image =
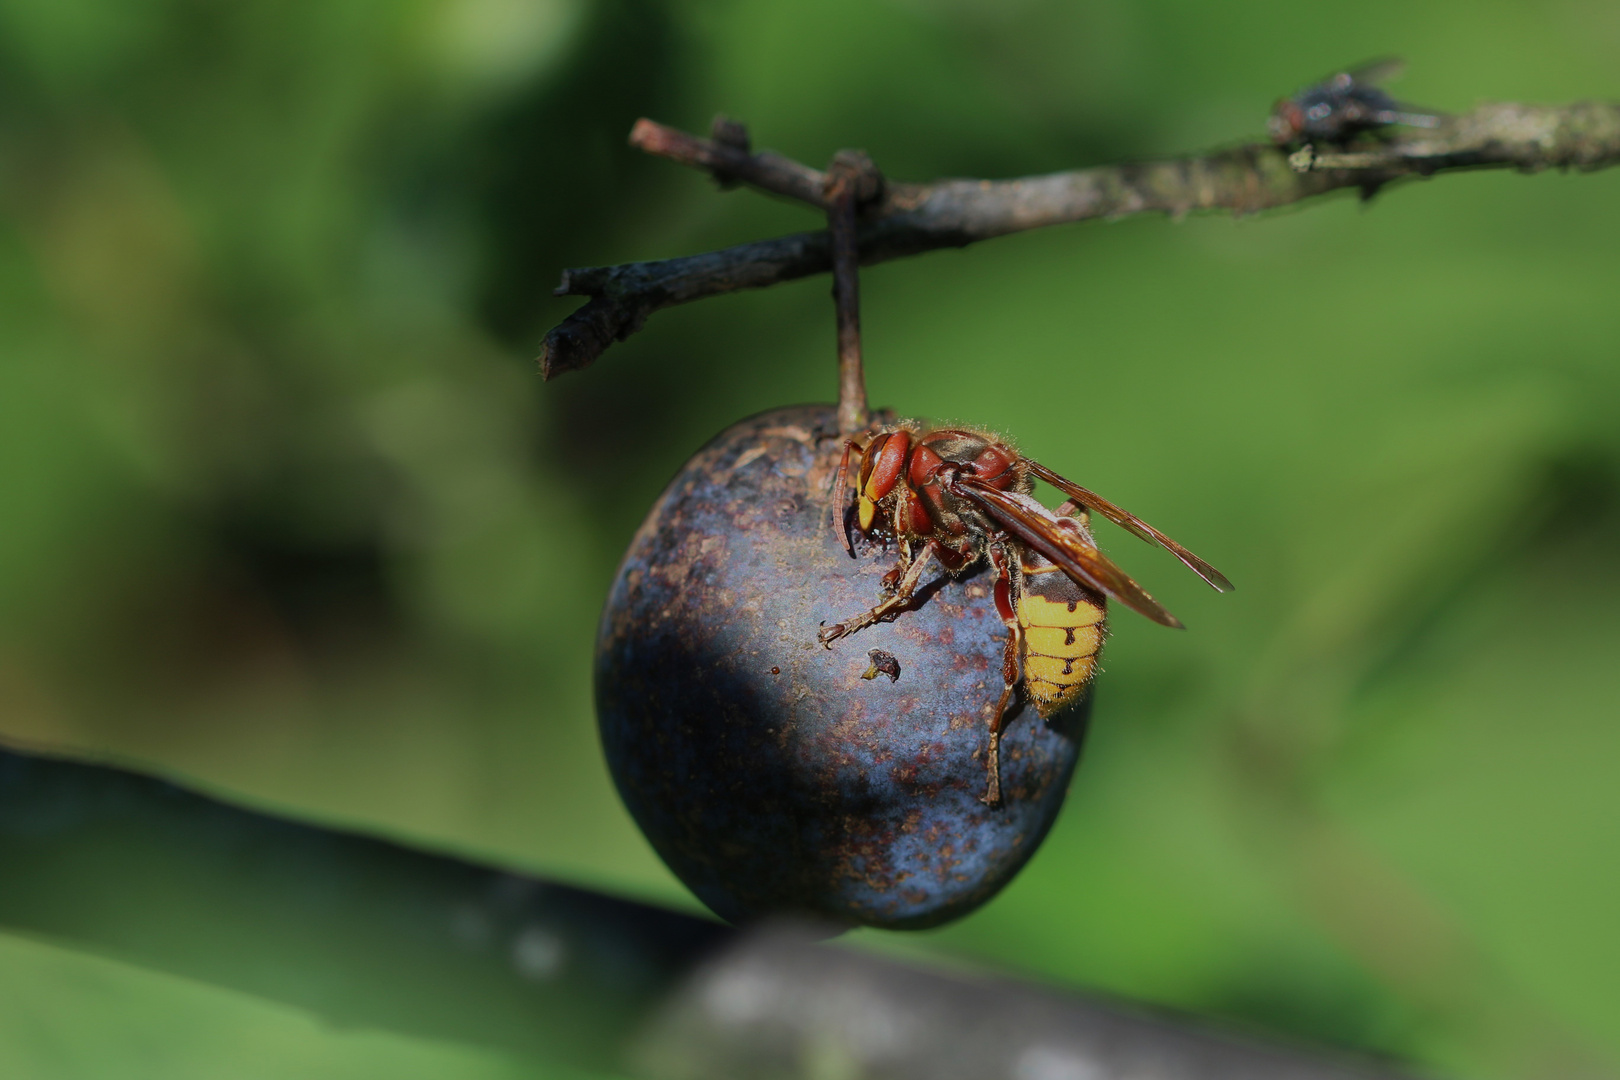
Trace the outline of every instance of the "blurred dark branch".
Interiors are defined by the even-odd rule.
[[[1002,181],[962,179],[925,184],[889,183],[861,215],[858,242],[862,265],[1052,225],[1154,211],[1180,217],[1195,211],[1226,210],[1238,215],[1267,210],[1343,189],[1359,189],[1365,197],[1396,181],[1456,170],[1499,167],[1534,172],[1549,168],[1594,170],[1620,162],[1620,103],[1583,102],[1561,107],[1491,104],[1448,118],[1434,129],[1408,131],[1365,152],[1294,153],[1266,144],[1248,144],[1199,156],[1094,168]],[[831,270],[831,244],[825,230],[788,236],[682,258],[566,270],[556,294],[588,296],[589,301],[547,334],[539,357],[546,378],[588,366],[613,343],[639,330],[653,311],[742,289],[764,287]],[[729,125],[730,140],[703,139],[642,119],[631,134],[635,146],[714,173],[724,183],[740,182],[824,208],[821,173],[773,153],[751,153],[739,125]]]
[[[950,977],[811,942],[801,933],[769,929],[740,932],[684,915],[388,842],[251,812],[129,771],[0,749],[0,931],[21,932],[303,1007],[334,1023],[481,1044],[567,1065],[654,1078],[950,1078],[1152,1076],[1167,1080],[1363,1080],[1397,1073],[1230,1038],[1173,1016],[1152,1016],[1002,979]]]
[[[44,935],[70,945],[309,1009],[338,1026],[379,1028],[537,1053],[589,1067],[610,1068],[641,1016],[667,994],[685,969],[730,937],[723,927],[694,918],[382,841],[255,813],[131,771],[0,750],[0,930]]]

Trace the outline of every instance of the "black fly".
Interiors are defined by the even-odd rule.
[[[1279,147],[1313,142],[1343,146],[1362,133],[1397,124],[1419,127],[1435,127],[1441,118],[1437,115],[1413,111],[1399,103],[1375,84],[1396,76],[1404,65],[1401,60],[1389,59],[1370,63],[1332,76],[1277,102],[1268,121],[1268,134]]]

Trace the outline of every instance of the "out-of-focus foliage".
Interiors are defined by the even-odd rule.
[[[631,154],[622,138],[638,114],[701,129],[715,110],[748,120],[758,141],[813,163],[860,145],[893,176],[1003,175],[1192,150],[1258,134],[1272,99],[1342,64],[1394,52],[1412,61],[1400,95],[1430,107],[1615,95],[1620,15],[1596,0],[1305,7],[1268,0],[1236,8],[1177,0],[891,0],[802,4],[444,0],[391,3],[3,0],[0,40],[0,736],[119,755],[297,814],[476,853],[585,883],[690,905],[618,808],[595,747],[587,680],[596,613],[619,551],[662,483],[703,439],[750,411],[833,394],[832,325],[824,278],[668,312],[590,371],[541,386],[530,363],[539,334],[571,306],[548,295],[560,267],[680,254],[813,225],[808,213]],[[1216,598],[1173,563],[1115,532],[1105,544],[1193,627],[1179,636],[1122,615],[1108,649],[1092,743],[1061,825],[1025,875],[983,912],[939,933],[865,944],[955,956],[1482,1077],[1565,1076],[1620,1067],[1620,783],[1620,558],[1619,175],[1461,176],[1249,220],[1140,221],[1053,230],[873,269],[864,278],[872,398],[912,415],[979,422],[1143,515],[1222,567],[1241,591]],[[202,1057],[235,1075],[496,1075],[508,1067],[471,1051],[326,1031],[267,1005],[12,941],[0,949],[0,1072],[38,1076],[191,1075]]]

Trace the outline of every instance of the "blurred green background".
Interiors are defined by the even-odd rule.
[[[248,803],[692,909],[612,793],[595,743],[588,676],[596,616],[620,550],[663,483],[705,438],[752,411],[833,396],[833,327],[825,277],[665,312],[591,370],[543,386],[532,365],[540,335],[577,303],[548,295],[562,267],[677,255],[816,225],[810,213],[632,153],[623,138],[640,114],[701,131],[717,110],[747,120],[758,144],[819,164],[841,146],[863,147],[895,178],[1016,174],[1196,150],[1259,135],[1272,99],[1341,65],[1392,52],[1412,62],[1398,95],[1430,107],[1619,96],[1620,6],[1598,0],[1377,0],[1334,10],[1268,0],[1232,7],[1177,0],[833,0],[821,3],[535,0],[283,1],[2,0],[0,16],[0,738],[112,755]],[[920,935],[853,934],[852,944],[968,962],[1223,1018],[1251,1030],[1397,1055],[1440,1073],[1494,1078],[1614,1075],[1620,1062],[1620,266],[1620,171],[1590,175],[1468,174],[1248,219],[1137,220],[1054,229],[870,269],[863,278],[871,397],[905,414],[986,425],[1185,541],[1239,583],[1227,598],[1116,530],[1103,543],[1192,627],[1176,635],[1124,614],[1115,620],[1088,758],[1048,845],[1003,896],[958,925]],[[0,935],[0,1075],[11,1077],[529,1076],[542,1068],[475,1048],[330,1028],[297,1011],[38,942]]]

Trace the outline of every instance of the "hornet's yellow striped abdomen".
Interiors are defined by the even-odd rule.
[[[1105,629],[1105,602],[1102,596],[1077,584],[1037,554],[1026,551],[1021,567],[1024,584],[1016,603],[1017,615],[1023,634],[1022,668],[1026,693],[1043,718],[1084,692],[1095,672]]]

